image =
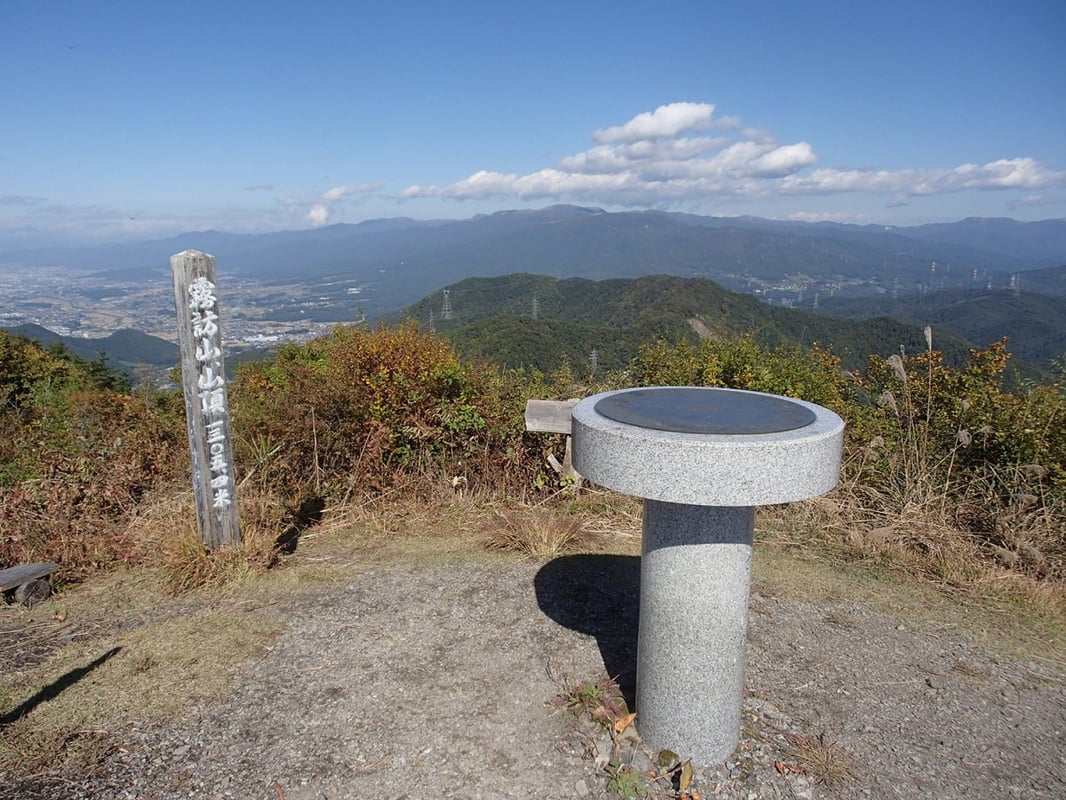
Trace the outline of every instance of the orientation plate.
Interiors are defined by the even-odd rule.
[[[602,416],[620,423],[661,431],[696,434],[735,435],[769,434],[796,430],[814,423],[817,418],[815,413],[801,404],[776,396],[722,389],[693,387],[663,387],[610,393],[595,404],[594,410]]]

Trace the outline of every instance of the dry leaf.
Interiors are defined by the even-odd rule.
[[[693,777],[693,769],[691,761],[686,761],[682,767],[679,779],[679,788],[684,791],[688,790],[692,783]]]
[[[621,735],[633,722],[637,716],[635,712],[632,712],[621,717],[614,722],[613,727],[614,734],[617,736]]]

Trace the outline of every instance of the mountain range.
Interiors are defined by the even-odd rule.
[[[656,211],[615,212],[575,206],[553,206],[539,210],[505,211],[459,220],[384,219],[305,230],[240,235],[207,230],[155,241],[0,253],[0,264],[65,267],[93,271],[136,270],[144,276],[168,267],[170,255],[185,249],[198,249],[215,255],[220,274],[269,283],[357,281],[364,310],[373,317],[403,307],[436,290],[469,277],[486,277],[525,272],[561,278],[632,278],[655,273],[709,278],[728,288],[787,302],[807,296],[902,294],[944,288],[1008,288],[1016,274],[1035,270],[1050,271],[1040,284],[1066,285],[1066,220],[1022,222],[1006,219],[967,219],[956,223],[905,227],[776,221],[751,217],[711,217]],[[337,299],[350,318],[351,302],[338,287]]]

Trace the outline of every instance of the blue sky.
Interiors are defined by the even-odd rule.
[[[396,216],[461,218],[484,212],[568,202],[607,208],[658,208],[706,214],[907,224],[985,216],[1066,218],[1066,2],[747,2],[402,2],[109,2],[105,0],[0,0],[0,248],[157,237],[190,230],[265,231]]]

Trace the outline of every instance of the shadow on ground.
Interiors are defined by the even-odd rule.
[[[121,651],[122,647],[114,647],[85,666],[71,670],[40,690],[31,697],[14,709],[0,717],[0,730],[17,721],[31,712],[40,704],[55,699],[64,691],[80,681]]]
[[[608,675],[616,679],[630,708],[635,707],[635,687],[639,606],[640,559],[633,556],[588,554],[559,557],[544,565],[535,576],[534,583],[538,605],[548,617],[565,627],[595,637]]]

